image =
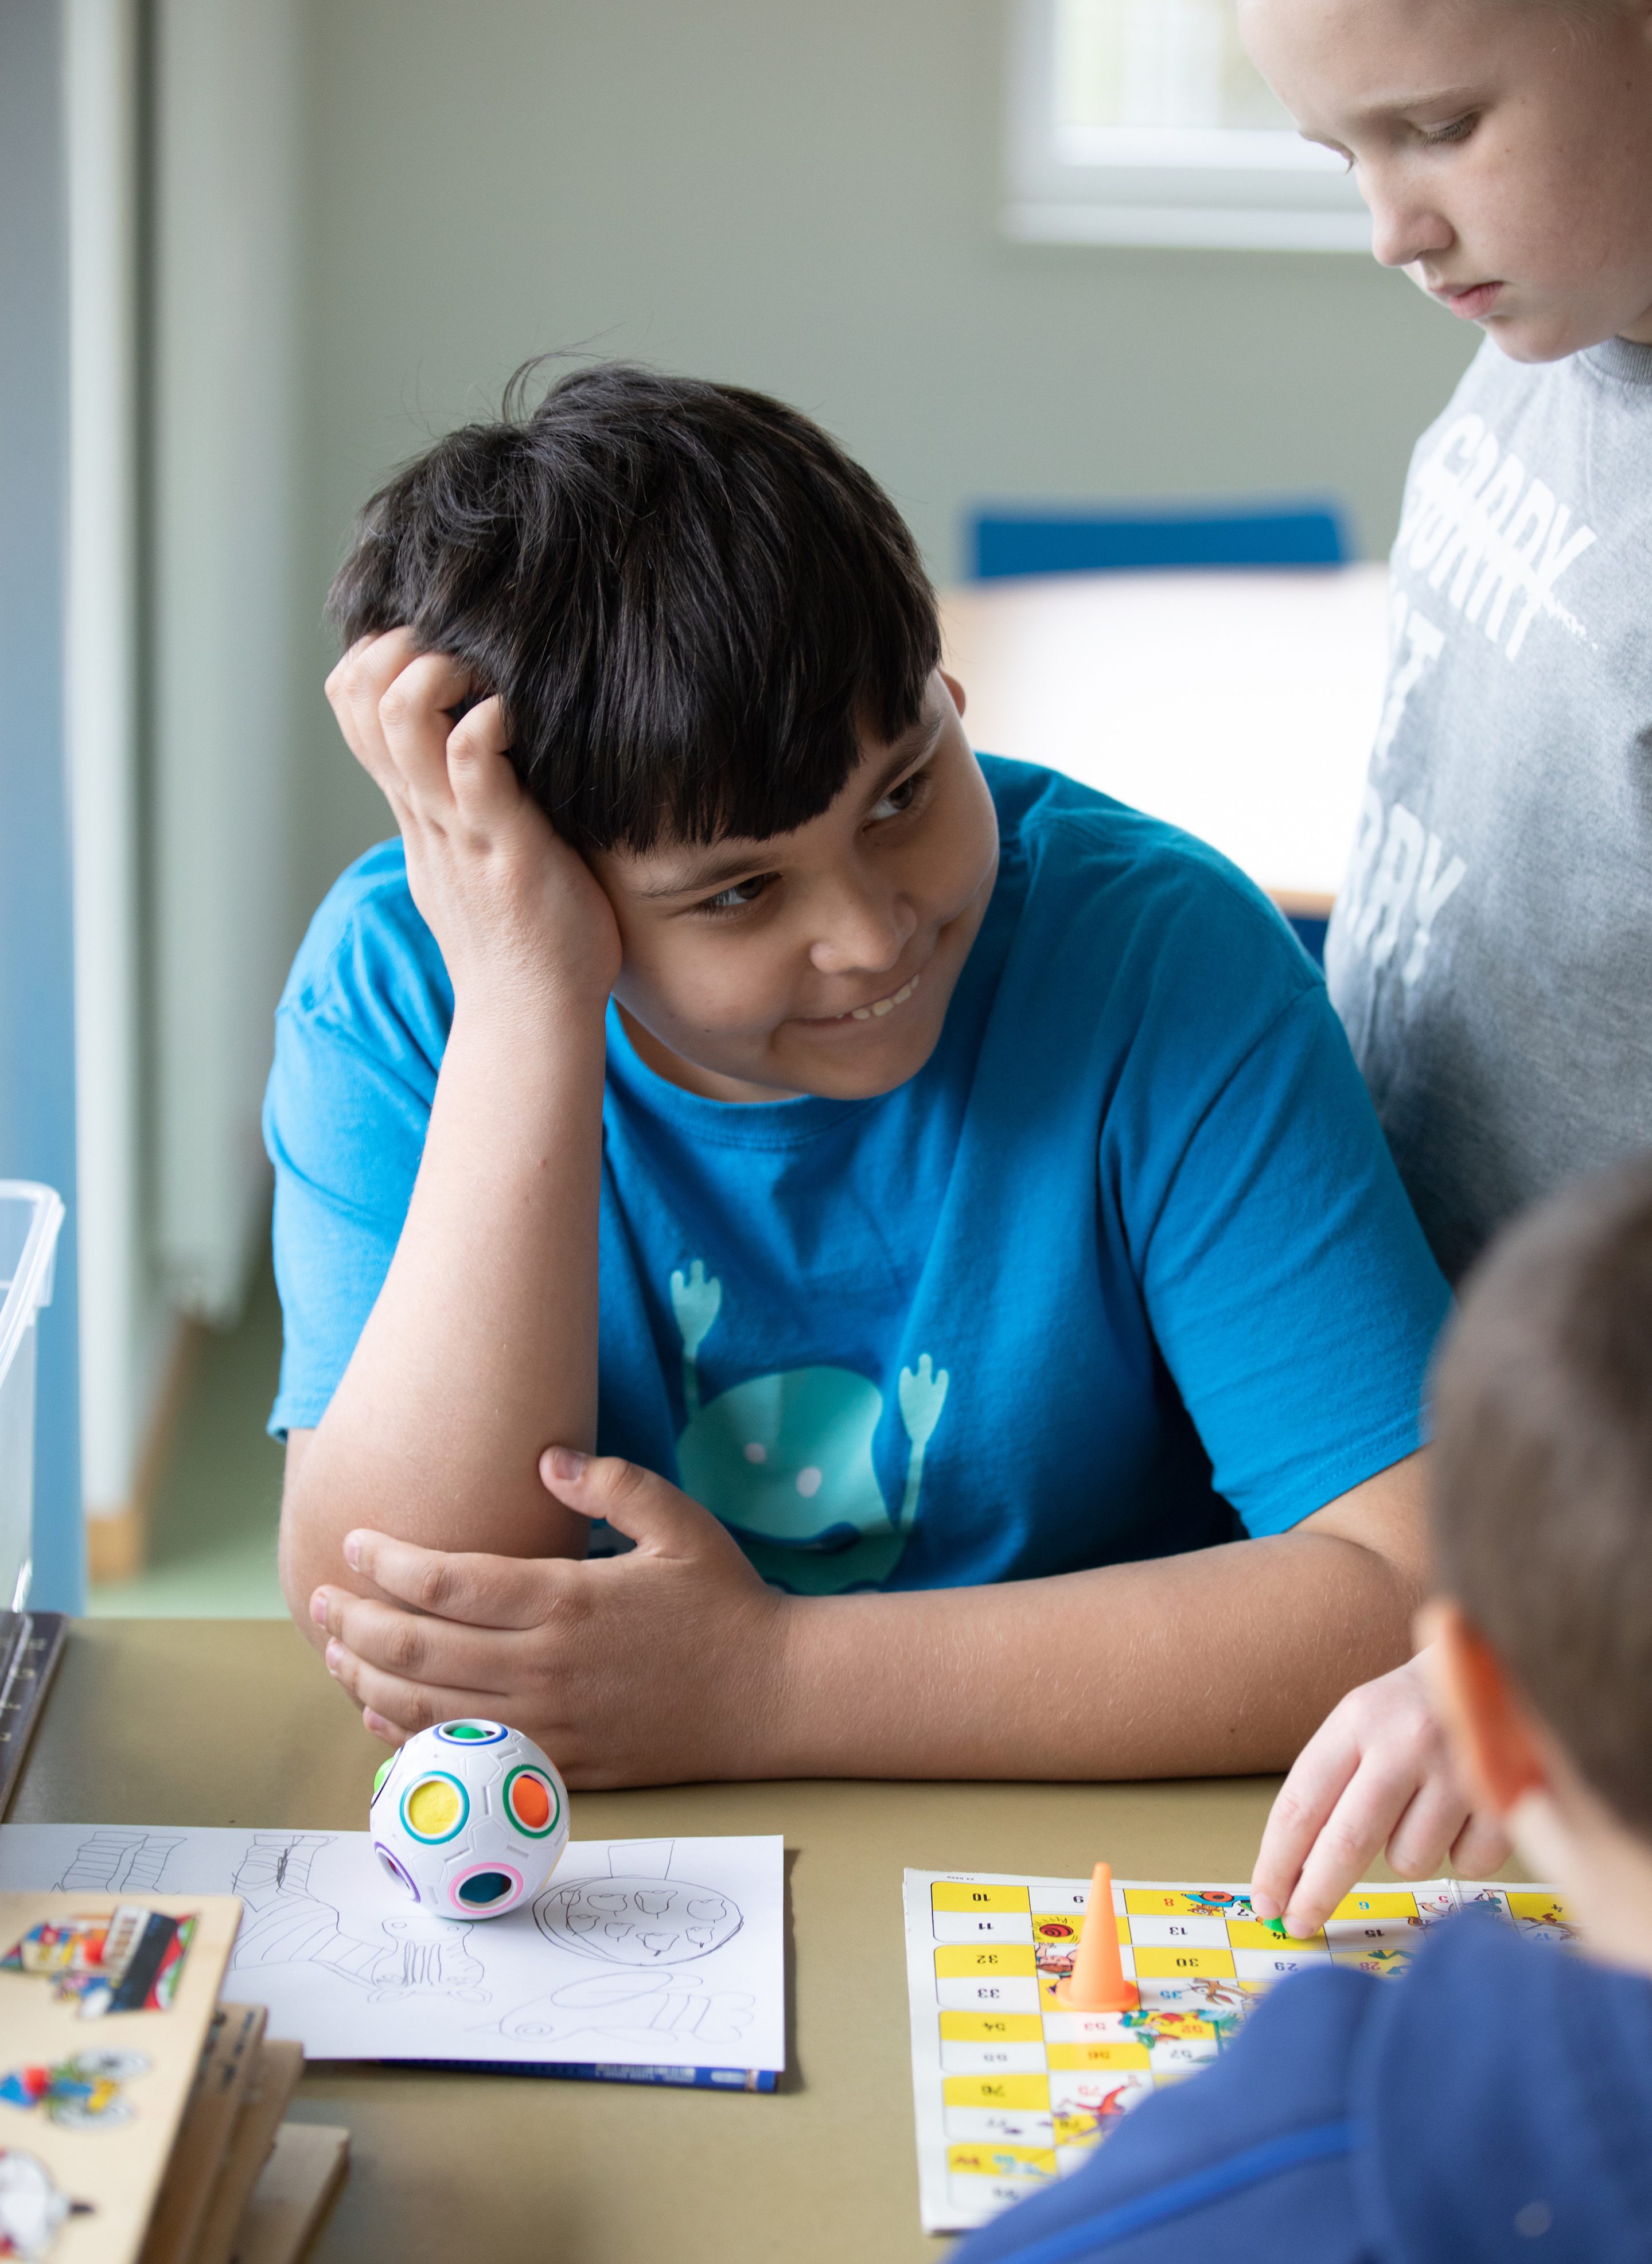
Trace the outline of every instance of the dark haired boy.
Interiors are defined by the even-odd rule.
[[[1421,1615],[1454,1761],[1488,1813],[1505,1820],[1525,1858],[1579,1918],[1588,1963],[1475,1912],[1446,1923],[1396,1980],[1330,1967],[1280,1984],[1215,2067],[1134,2113],[1078,2178],[1009,2214],[963,2246],[960,2264],[1199,2264],[1287,2258],[1303,2264],[1472,2264],[1540,2256],[1554,2264],[1641,2264],[1652,2244],[1652,1168],[1641,1163],[1578,1185],[1509,1231],[1472,1279],[1438,1375],[1432,1495],[1440,1596]]]
[[[1320,983],[1268,903],[1207,849],[1047,772],[972,753],[917,554],[888,497],[818,427],[761,395],[631,368],[567,376],[530,415],[451,434],[374,500],[334,593],[347,652],[329,686],[346,740],[387,792],[402,834],[346,873],[317,916],[281,1004],[267,1113],[286,1343],[273,1428],[289,1442],[281,1559],[290,1604],[384,1738],[460,1711],[501,1715],[540,1738],[576,1784],[797,1774],[1081,1777],[1252,1769],[1282,1763],[1340,1691],[1402,1656],[1422,1561],[1417,1407],[1446,1297]],[[593,1516],[637,1546],[585,1560]]]

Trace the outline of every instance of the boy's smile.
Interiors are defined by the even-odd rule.
[[[883,1016],[906,1002],[917,990],[921,978],[920,974],[915,973],[898,990],[874,1001],[869,1005],[859,1005],[836,1015],[798,1018],[812,1029],[826,1029],[850,1021],[862,1021]]]
[[[950,998],[991,896],[998,861],[994,806],[961,725],[962,688],[936,672],[917,723],[890,745],[863,738],[861,760],[826,812],[789,833],[762,841],[669,842],[647,853],[595,852],[589,861],[614,908],[625,957],[614,995],[641,1057],[669,1081],[723,1101],[769,1101],[805,1093],[853,1099],[888,1091],[917,1073],[937,1044]]]
[[[1504,352],[1518,361],[1555,360],[1616,334],[1652,344],[1652,0],[1241,0],[1245,44],[1307,135],[1348,156],[1373,217],[1373,250],[1462,319],[1482,323]]]

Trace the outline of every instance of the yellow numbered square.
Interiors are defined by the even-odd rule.
[[[1037,2014],[1014,2014],[942,2011],[939,2015],[939,2032],[943,2042],[999,2043],[1043,2042],[1043,2022]]]
[[[1235,1977],[1235,1970],[1232,1951],[1210,1948],[1136,1948],[1134,1956],[1136,1977],[1159,1979],[1204,1977]]]
[[[1097,2041],[1067,2044],[1051,2044],[1046,2049],[1050,2070],[1061,2072],[1124,2068],[1148,2068],[1151,2056],[1146,2044],[1134,2041]]]
[[[954,2076],[943,2079],[944,2104],[953,2108],[991,2108],[1025,2112],[1047,2112],[1049,2106],[1049,2086],[1046,2076],[1025,2074],[994,2076]]]
[[[1395,1978],[1406,1970],[1410,1963],[1412,1953],[1409,1948],[1379,1947],[1370,1950],[1333,1951],[1332,1963],[1338,1966],[1346,1966],[1379,1978]]]
[[[1507,1898],[1511,1915],[1518,1919],[1556,1926],[1569,1926],[1572,1923],[1564,1904],[1556,1898],[1548,1894],[1509,1890]]]
[[[1259,1921],[1233,1919],[1227,1922],[1230,1945],[1235,1948],[1254,1948],[1283,1953],[1312,1949],[1323,1950],[1328,1947],[1323,1932],[1307,1937],[1296,1937],[1277,1932]]]
[[[950,1912],[1026,1912],[1030,1906],[1029,1890],[1024,1887],[1000,1885],[980,1885],[966,1883],[935,1883],[931,1889],[932,1911]]]
[[[947,2147],[948,2171],[953,2174],[975,2174],[995,2178],[1054,2178],[1057,2173],[1054,2150],[1011,2144],[991,2145],[958,2144]]]
[[[986,1975],[1005,1977],[1032,1977],[1036,1972],[1035,1953],[1032,1946],[1011,1944],[966,1944],[939,1946],[935,1952],[935,1971],[940,1978],[961,1978]]]
[[[1331,1922],[1389,1919],[1409,1919],[1418,1915],[1416,1898],[1412,1893],[1395,1891],[1355,1892],[1344,1898],[1331,1913]]]
[[[1054,2134],[1057,2147],[1091,2148],[1100,2142],[1101,2130],[1096,2117],[1085,2113],[1057,2115],[1054,2119]]]

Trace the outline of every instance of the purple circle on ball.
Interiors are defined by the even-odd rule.
[[[386,1872],[417,1902],[421,1900],[418,1887],[406,1869],[392,1852],[381,1844],[374,1842],[374,1851]]]

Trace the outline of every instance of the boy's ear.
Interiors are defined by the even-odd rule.
[[[1457,1761],[1475,1803],[1507,1818],[1527,1792],[1547,1790],[1550,1780],[1530,1715],[1496,1651],[1453,1599],[1435,1599],[1417,1615],[1416,1634],[1426,1646],[1435,1701]]]
[[[960,718],[964,715],[967,700],[965,690],[960,681],[945,670],[938,671],[952,699]],[[1652,0],[1648,0],[1648,4],[1652,4]]]

